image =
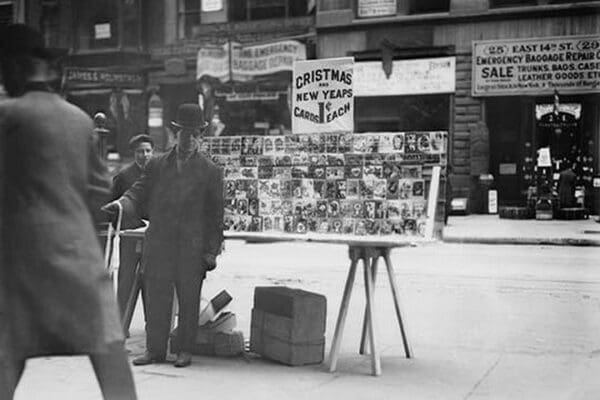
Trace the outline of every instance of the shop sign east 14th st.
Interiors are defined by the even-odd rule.
[[[305,133],[316,133],[354,131],[354,125],[353,68],[355,60],[351,57],[302,61],[294,63],[292,87],[292,130],[294,134]]]
[[[473,41],[472,80],[472,96],[496,96],[529,94],[533,95],[550,94],[557,90],[561,93],[579,93],[600,92],[600,36],[567,36],[543,38],[491,41]]]

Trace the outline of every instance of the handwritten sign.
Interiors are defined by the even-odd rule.
[[[498,41],[473,41],[472,80],[472,96],[528,95],[551,94],[555,89],[562,93],[579,93],[600,92],[600,36],[574,36]]]
[[[352,57],[326,59],[298,62],[294,64],[292,91],[292,133],[315,133],[353,131],[354,124],[353,69],[354,61]]]

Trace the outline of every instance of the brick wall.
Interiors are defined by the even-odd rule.
[[[483,119],[482,100],[471,97],[471,54],[464,54],[456,54],[456,87],[454,103],[453,129],[451,154],[453,170],[451,177],[452,186],[454,194],[458,194],[464,189],[470,189],[470,203],[475,204],[476,198],[475,181],[470,175],[470,140],[471,130],[475,128],[477,123]]]

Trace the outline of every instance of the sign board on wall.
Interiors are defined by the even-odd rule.
[[[144,76],[142,73],[136,72],[109,70],[111,71],[105,70],[86,68],[70,67],[65,69],[65,77],[67,85],[72,85],[83,84],[122,87],[140,87],[144,86]]]
[[[472,92],[473,96],[538,95],[551,93],[556,89],[562,94],[600,92],[600,35],[591,36],[573,36],[493,41],[473,41]]]
[[[391,15],[395,15],[397,12],[397,0],[358,0],[358,17],[363,18],[384,16]]]
[[[223,0],[201,0],[202,13],[203,12],[212,12],[219,11],[223,9]]]
[[[99,24],[95,24],[94,27],[94,38],[98,40],[103,39],[110,39],[111,37],[111,27],[110,23],[103,23]]]
[[[255,76],[265,75],[281,71],[292,71],[294,60],[306,60],[306,49],[304,44],[293,40],[286,40],[262,45],[250,46],[242,46],[241,44],[232,42],[219,46],[201,48],[198,52],[197,65],[197,78],[207,75],[226,81],[230,80],[243,81],[248,80]]]
[[[292,89],[292,133],[321,133],[328,132],[353,131],[354,125],[353,68],[355,60],[351,57],[314,60],[297,62],[294,64]]]
[[[354,91],[356,97],[379,96],[386,96],[441,93],[453,93],[455,89],[455,57],[442,57],[440,58],[430,58],[394,61],[391,76],[387,78],[380,61],[364,62],[355,62],[355,80]]]

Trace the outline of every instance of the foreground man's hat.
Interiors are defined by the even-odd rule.
[[[44,39],[41,33],[33,28],[23,24],[10,24],[0,29],[0,58],[5,58],[17,56],[32,56],[48,60],[52,60],[60,58],[67,54],[67,49],[49,48],[45,46]]]
[[[172,125],[178,128],[199,129],[203,129],[207,127],[208,123],[204,119],[202,108],[198,105],[193,103],[184,103],[179,106],[177,111],[177,115],[175,121],[171,121]]]

